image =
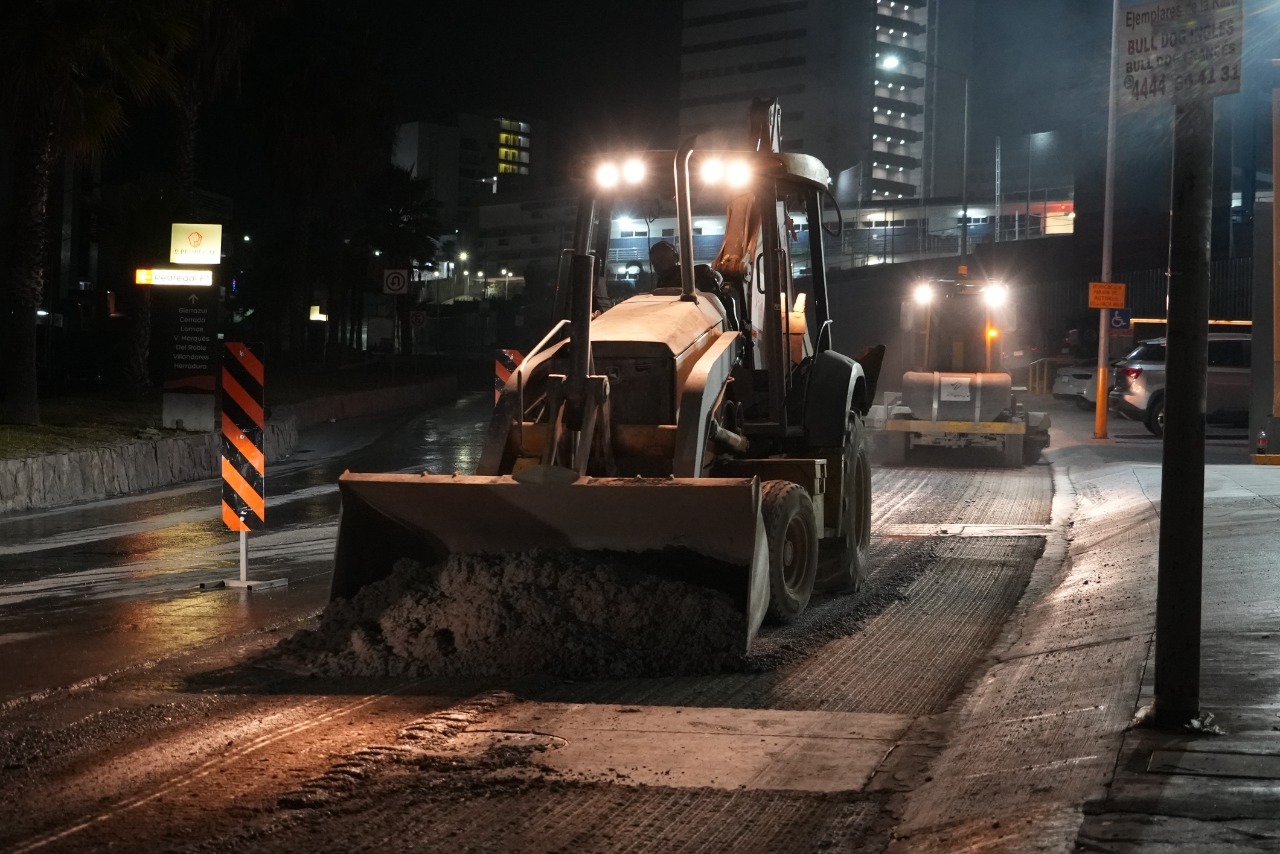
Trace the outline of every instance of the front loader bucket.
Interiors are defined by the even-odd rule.
[[[741,652],[746,652],[760,625],[769,602],[768,554],[761,514],[761,489],[756,478],[653,479],[581,477],[569,483],[525,483],[508,476],[445,476],[398,474],[346,474],[339,479],[342,506],[330,599],[348,599],[364,586],[387,577],[398,560],[409,557],[426,565],[441,562],[456,553],[486,554],[547,549],[642,554],[657,573],[670,575],[674,565],[681,580],[726,591],[741,605],[744,629]]]

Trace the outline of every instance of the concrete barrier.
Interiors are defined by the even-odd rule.
[[[9,460],[0,460],[0,513],[42,509],[138,493],[175,484],[217,477],[220,470],[220,445],[217,433],[177,433],[96,448]],[[285,459],[297,447],[300,431],[317,423],[426,407],[457,397],[457,380],[449,376],[416,385],[387,388],[314,399],[290,406],[274,408],[266,425],[264,440],[267,462]]]

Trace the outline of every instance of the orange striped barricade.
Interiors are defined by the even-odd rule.
[[[261,344],[226,342],[222,354],[221,474],[223,483],[221,513],[223,521],[229,529],[240,533],[240,575],[238,580],[226,581],[214,586],[254,588],[281,586],[289,583],[283,578],[266,581],[249,581],[247,577],[247,532],[265,528],[265,474],[264,429],[265,425],[263,348]]]
[[[496,354],[495,361],[495,384],[494,399],[496,404],[508,380],[523,361],[523,355],[520,351],[512,349],[499,349]]]

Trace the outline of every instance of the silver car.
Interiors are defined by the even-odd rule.
[[[1144,423],[1148,430],[1158,436],[1163,434],[1164,418],[1166,338],[1158,338],[1141,342],[1122,359],[1114,363],[1113,381],[1108,404],[1121,414]],[[1214,423],[1247,424],[1249,414],[1251,337],[1248,333],[1209,333],[1207,355],[1208,360],[1206,410],[1207,420]]]

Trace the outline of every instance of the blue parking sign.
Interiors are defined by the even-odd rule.
[[[1111,313],[1109,326],[1112,331],[1129,331],[1132,327],[1131,309],[1125,309],[1112,309]]]

